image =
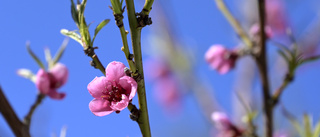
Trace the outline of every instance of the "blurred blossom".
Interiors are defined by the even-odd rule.
[[[274,137],[289,137],[289,135],[287,133],[283,132],[275,132],[273,136]]]
[[[285,34],[285,31],[288,25],[287,18],[287,16],[285,12],[285,8],[284,4],[282,0],[267,0],[266,3],[266,9],[267,23],[271,28],[274,33],[279,34]]]
[[[166,62],[160,59],[150,59],[145,62],[146,69],[147,67],[146,71],[146,75],[152,79],[153,80],[155,80],[159,78],[165,77],[169,75],[170,75],[171,72],[170,67]]]
[[[118,113],[122,110],[126,108],[128,105],[130,100],[135,96],[137,89],[137,85],[136,81],[132,78],[128,76],[126,76],[125,71],[124,71],[126,67],[123,63],[114,61],[114,62],[109,63],[105,71],[106,71],[106,76],[97,77],[92,80],[88,85],[87,88],[89,92],[94,98],[89,104],[89,108],[92,113],[97,116],[104,116],[109,114],[115,111]]]
[[[181,98],[183,93],[181,91],[180,87],[180,83],[176,80],[171,68],[170,68],[169,64],[162,59],[156,58],[158,59],[150,59],[145,62],[146,70],[146,76],[153,80],[154,85],[153,88],[154,96],[156,100],[166,111],[171,113],[172,115],[172,112],[177,112],[181,106]]]
[[[44,94],[49,96],[50,98],[59,100],[64,98],[65,97],[65,93],[58,93],[57,90],[59,88],[66,83],[66,82],[68,78],[68,70],[66,66],[60,63],[56,63],[47,73],[45,70],[41,69],[37,72],[35,83],[41,94]]]
[[[236,126],[231,123],[230,120],[226,114],[222,112],[213,112],[211,117],[218,131],[217,137],[237,137],[241,136],[243,131],[239,130]]]
[[[253,37],[261,35],[260,34],[260,26],[259,25],[261,24],[255,23],[250,29],[249,34]],[[267,39],[268,38],[272,37],[272,31],[270,26],[265,26],[265,31]]]
[[[166,77],[161,79],[160,79],[155,83],[154,88],[154,94],[157,102],[161,105],[167,110],[170,111],[170,112],[179,110],[179,109],[181,105],[181,93],[179,90],[179,86],[177,82],[177,81],[170,77]]]
[[[224,74],[234,68],[235,64],[235,62],[238,56],[236,52],[228,49],[221,45],[215,44],[217,45],[212,45],[209,49],[205,54],[205,59],[209,64],[212,69],[216,69],[220,74]]]

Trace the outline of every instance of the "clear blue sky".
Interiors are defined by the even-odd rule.
[[[25,45],[26,41],[30,41],[32,50],[44,61],[43,49],[48,46],[54,54],[57,50],[66,36],[60,35],[60,29],[64,28],[75,31],[76,27],[71,17],[69,0],[51,1],[34,0],[30,1],[16,1],[2,0],[0,4],[0,39],[1,43],[0,58],[1,62],[0,69],[0,84],[14,109],[20,118],[24,117],[35,99],[37,91],[33,83],[16,75],[16,70],[20,68],[28,68],[35,73],[39,70],[37,65],[27,53]],[[30,133],[35,137],[48,137],[53,133],[59,134],[61,127],[67,126],[67,137],[82,137],[137,137],[141,136],[138,125],[129,119],[129,111],[126,109],[119,114],[113,113],[104,117],[96,117],[89,111],[88,104],[93,98],[87,91],[87,84],[96,76],[102,76],[101,72],[92,68],[89,64],[90,58],[85,55],[81,46],[71,39],[61,62],[67,65],[70,73],[68,83],[59,90],[67,93],[65,100],[57,101],[46,98],[34,114]],[[210,45],[218,43],[231,47],[238,45],[239,40],[228,23],[217,9],[213,0],[206,0],[200,1],[190,0],[176,1],[162,0],[165,5],[177,38],[180,42],[185,43],[194,50],[197,74],[213,87],[215,96],[222,107],[232,116],[232,93],[236,75],[235,71],[223,76],[210,69],[202,57]],[[210,127],[202,118],[200,111],[192,96],[186,96],[183,101],[183,106],[181,114],[171,117],[165,114],[161,108],[154,100],[152,92],[152,84],[147,81],[147,96],[152,135],[156,137],[170,137],[183,136],[187,137],[204,136],[209,136]],[[313,114],[315,120],[319,120],[320,110],[318,105],[320,68],[319,63],[312,63],[298,70],[297,77],[291,86],[285,91],[282,103],[299,118],[305,112]],[[120,49],[122,44],[119,31],[114,22],[112,11],[107,7],[111,5],[108,0],[88,0],[85,14],[87,22],[95,21],[91,26],[95,26],[104,19],[111,19],[110,23],[102,30],[95,40],[95,45],[100,48],[95,51],[105,66],[112,61],[121,61],[127,64],[123,53]],[[289,18],[297,33],[301,33],[305,26],[311,22],[317,11],[315,0],[302,1],[298,0],[290,0],[288,7]],[[149,36],[153,31],[152,27],[157,27],[157,1],[151,12],[154,24],[143,29],[142,42],[144,54],[148,54]],[[0,118],[0,136],[9,137],[14,136],[1,115]],[[226,0],[239,19],[241,15],[239,7],[241,2],[233,0]],[[136,8],[139,12],[144,2],[136,0]],[[274,62],[276,53],[271,50],[270,62]],[[259,87],[254,87],[254,94],[259,95]],[[125,26],[129,29],[126,17]],[[261,101],[258,97],[254,101]],[[92,32],[95,27],[90,27]],[[280,126],[278,126],[284,128],[288,125]],[[137,102],[136,96],[133,101]]]

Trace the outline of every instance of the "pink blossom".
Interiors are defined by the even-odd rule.
[[[289,137],[288,133],[284,132],[276,131],[273,135],[273,137]]]
[[[212,45],[209,49],[205,54],[205,60],[210,64],[211,68],[216,69],[220,74],[224,74],[231,70],[235,66],[235,62],[237,58],[238,55],[233,51],[231,51],[225,48],[224,46],[220,45]]]
[[[181,97],[182,96],[180,90],[179,91],[179,86],[176,80],[169,76],[159,79],[155,84],[154,89],[154,94],[157,102],[165,108],[171,112],[179,110],[180,107]]]
[[[171,69],[168,64],[169,63],[167,63],[162,59],[150,59],[145,62],[145,64],[147,69],[146,70],[146,75],[152,79],[153,80],[159,79],[163,77],[168,77],[166,76],[170,75],[171,71],[170,69]]]
[[[243,131],[238,129],[236,126],[231,123],[228,117],[225,113],[221,112],[213,112],[211,116],[212,120],[214,121],[215,125],[218,130],[218,134],[215,136],[222,137],[237,137],[241,136]]]
[[[280,0],[267,0],[266,3],[266,9],[267,23],[272,29],[272,31],[278,34],[284,34],[287,27],[288,26],[287,19],[285,11],[285,8],[283,2]]]
[[[106,76],[97,77],[92,80],[88,85],[87,88],[89,92],[94,98],[89,104],[89,108],[92,113],[97,116],[104,116],[116,111],[117,113],[124,109],[128,106],[130,100],[135,96],[137,89],[137,85],[136,81],[132,78],[128,76],[126,76],[124,69],[126,68],[124,64],[123,63],[114,61],[114,62],[109,63],[105,71],[106,71]]]
[[[59,88],[66,83],[66,82],[68,78],[68,70],[66,66],[60,63],[57,63],[57,64],[47,72],[45,70],[41,69],[37,72],[36,79],[35,84],[36,82],[36,86],[39,90],[41,94],[44,94],[49,96],[50,98],[60,100],[64,98],[65,97],[65,93],[58,93],[57,90]]]
[[[256,23],[250,28],[249,33],[250,34],[253,36],[259,36],[260,34],[260,27],[258,23]],[[272,36],[272,31],[270,26],[265,26],[265,33],[267,38],[273,37]]]

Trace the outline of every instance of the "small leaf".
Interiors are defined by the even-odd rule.
[[[300,137],[304,137],[304,134],[303,129],[304,128],[300,127],[299,122],[291,115],[293,114],[290,114],[283,106],[282,108],[282,112],[284,116],[288,119],[289,119],[289,120],[292,125],[296,130],[300,136]]]
[[[77,25],[78,27],[79,25],[79,18],[78,20],[79,15],[78,11],[73,1],[74,0],[71,0],[71,11],[72,17],[74,21]]]
[[[47,46],[44,50],[45,56],[45,58],[48,63],[49,65],[52,60],[52,58],[50,50]]]
[[[93,45],[93,43],[95,39],[95,38],[99,32],[103,27],[109,23],[110,19],[106,19],[104,20],[96,27],[94,35],[92,41],[91,45]]]
[[[35,83],[36,77],[30,70],[26,69],[19,69],[17,72],[18,75],[25,78],[30,80]]]
[[[314,129],[313,137],[319,137],[320,135],[320,121],[318,121],[318,122]]]
[[[83,46],[83,44],[81,40],[81,36],[75,32],[73,31],[69,31],[65,29],[61,29],[60,33],[61,31],[61,35],[62,34],[71,38],[79,43]]]
[[[285,59],[288,64],[289,64],[290,61],[286,54],[282,51],[280,50],[278,50],[278,53]]]
[[[303,118],[304,126],[305,133],[305,137],[312,137],[312,125],[309,115],[305,114]]]
[[[70,40],[66,38],[63,42],[55,56],[52,62],[52,66],[49,67],[52,67],[59,61],[62,56],[69,41]]]
[[[45,68],[43,64],[39,59],[32,51],[30,48],[30,43],[27,43],[26,47],[28,52],[36,62],[39,66],[40,67],[45,70]]]

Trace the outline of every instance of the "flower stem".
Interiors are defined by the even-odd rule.
[[[260,49],[258,54],[256,54],[256,60],[260,74],[262,84],[263,96],[263,107],[264,111],[265,127],[265,137],[272,137],[273,131],[273,101],[270,95],[270,90],[268,74],[267,66],[266,49],[266,40],[265,29],[260,29],[260,40],[261,38],[260,45],[259,44]],[[260,24],[260,28],[265,28],[265,0],[259,0],[258,2],[259,16]]]
[[[130,27],[131,36],[132,40],[132,44],[134,56],[134,58],[136,65],[137,69],[141,79],[138,81],[138,97],[139,103],[140,115],[138,119],[138,123],[140,127],[141,132],[143,136],[144,137],[151,137],[150,127],[148,115],[148,110],[147,105],[145,88],[144,77],[142,60],[141,45],[141,27],[138,27],[138,24],[135,12],[134,1],[132,0],[126,0],[126,5],[128,14],[128,18]]]
[[[30,134],[28,129],[26,125],[25,125],[21,122],[11,106],[4,94],[1,87],[0,88],[0,111],[6,121],[9,125],[11,129],[15,135],[15,136],[20,137],[30,137]]]
[[[223,0],[215,0],[216,3],[219,9],[223,14],[231,25],[236,32],[242,40],[246,46],[247,45],[250,49],[253,46],[251,41],[247,34],[246,34],[244,30],[241,26],[240,24],[233,16],[230,12],[226,5],[225,4]]]
[[[40,105],[42,101],[45,97],[46,95],[39,93],[37,96],[36,100],[32,106],[31,107],[28,113],[25,117],[23,122],[27,127],[29,131],[32,116],[36,108]]]

